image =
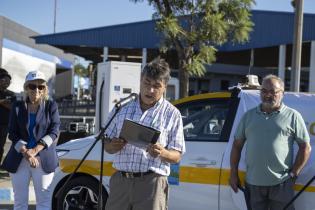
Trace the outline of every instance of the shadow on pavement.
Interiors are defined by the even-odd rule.
[[[13,204],[0,204],[0,210],[13,210]],[[29,205],[29,206],[28,210],[35,210],[36,208],[36,206],[34,205]]]

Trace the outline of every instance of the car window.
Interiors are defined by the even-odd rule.
[[[187,141],[221,141],[220,138],[221,134],[226,118],[228,111],[228,104],[227,100],[201,100],[193,102],[181,104],[177,106],[181,113],[183,118],[183,123],[185,139]]]

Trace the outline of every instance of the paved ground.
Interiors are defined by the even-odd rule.
[[[13,204],[0,204],[0,210],[13,210]],[[29,205],[28,210],[35,210],[36,208],[37,207],[33,204],[34,205]]]
[[[2,205],[5,204],[12,204],[13,202],[13,192],[10,178],[9,174],[5,171],[4,170],[0,170],[0,210],[9,209],[14,209],[11,207],[6,207],[9,205]],[[32,184],[32,182],[30,186],[29,201],[31,203],[35,203],[35,196]],[[9,149],[10,145],[11,147],[11,142],[7,140],[6,144],[5,145],[5,155]]]

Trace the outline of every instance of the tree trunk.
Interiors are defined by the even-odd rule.
[[[178,76],[179,74],[179,97],[181,98],[186,97],[188,96],[189,86],[189,76],[187,70],[185,68],[185,62],[180,60],[179,63]]]

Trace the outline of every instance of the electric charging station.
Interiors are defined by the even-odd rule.
[[[113,108],[116,103],[123,98],[127,97],[132,93],[139,93],[140,91],[141,63],[124,62],[112,61],[107,62],[99,63],[97,67],[97,81],[96,114],[95,133],[98,133],[100,128],[105,122],[107,118],[109,113]]]

